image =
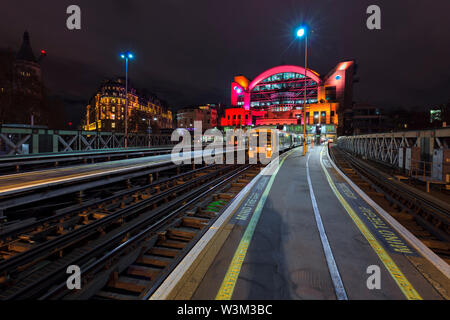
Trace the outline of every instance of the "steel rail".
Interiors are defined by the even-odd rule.
[[[198,173],[204,170],[211,169],[215,165],[209,165],[173,176],[162,179],[149,184],[128,190],[122,191],[105,198],[99,199],[95,201],[87,202],[78,206],[67,209],[59,209],[57,214],[32,222],[29,224],[20,226],[4,232],[0,232],[0,240],[10,237],[13,237],[20,233],[24,233],[29,232],[33,229],[45,223],[50,223],[55,220],[68,216],[76,215],[80,211],[94,206],[98,206],[104,203],[123,197],[163,184]],[[172,169],[179,167],[180,166],[174,165],[167,168]]]
[[[176,186],[167,190],[161,192],[147,199],[141,201],[131,206],[119,210],[103,218],[97,220],[89,224],[38,245],[24,252],[18,254],[7,260],[0,262],[0,274],[5,273],[10,273],[20,267],[39,258],[43,258],[61,250],[68,246],[73,244],[74,241],[78,242],[96,233],[99,228],[103,228],[108,225],[121,218],[124,218],[130,215],[146,208],[160,201],[170,195],[181,190],[186,189],[198,182],[216,176],[218,172],[227,171],[229,167],[224,167],[214,172],[194,179],[185,184]]]
[[[348,159],[356,166],[375,179],[384,185],[388,185],[397,192],[400,192],[409,196],[411,201],[423,203],[430,207],[430,209],[437,211],[436,213],[440,215],[445,219],[450,219],[450,210],[441,206],[436,203],[429,200],[421,196],[420,194],[402,186],[394,181],[388,179],[389,176],[383,172],[365,163],[361,161],[363,160],[356,159],[350,155],[347,154]],[[383,180],[379,178],[382,176]]]
[[[82,267],[83,273],[85,275],[95,271],[107,264],[109,260],[120,254],[130,246],[136,246],[136,242],[142,241],[149,236],[147,235],[156,229],[161,228],[165,223],[205,197],[214,192],[223,185],[249,169],[253,165],[246,165],[243,169],[239,168],[230,173],[224,180],[222,177],[210,182],[207,186],[201,187],[207,191],[201,191],[193,198],[187,202],[184,203],[177,200],[178,203],[183,203],[182,206],[177,208],[169,214],[154,222],[143,230],[107,253],[97,260],[91,263],[86,266]],[[50,298],[61,290],[67,289],[65,281],[63,282],[53,288],[38,299],[43,300]],[[160,277],[156,284],[156,285],[161,282],[163,277]],[[176,264],[181,260],[181,256],[176,259]],[[177,207],[177,202],[172,205]]]
[[[388,180],[389,176],[383,172],[366,163],[361,160],[357,159],[347,152],[339,148],[349,165],[372,183],[376,188],[392,201],[399,202],[397,199],[388,194],[388,192],[399,195],[405,200],[424,211],[433,218],[437,219],[448,226],[450,223],[450,211],[447,209],[423,197],[417,192],[403,186],[393,180]],[[444,241],[450,241],[449,235],[436,226],[431,225],[431,222],[427,220],[419,214],[415,212],[410,208],[401,203],[398,203],[409,211],[422,222],[421,224],[432,234]],[[333,158],[336,158],[333,153]]]
[[[152,210],[152,214],[147,217],[142,221],[132,223],[123,230],[94,247],[73,261],[66,262],[54,270],[38,280],[17,290],[14,294],[7,297],[6,300],[16,299],[25,293],[34,294],[33,290],[41,291],[54,283],[55,278],[65,277],[67,266],[72,265],[82,265],[88,262],[92,258],[111,247],[115,247],[110,252],[103,256],[98,260],[86,267],[83,267],[83,274],[87,273],[100,263],[107,260],[111,256],[128,247],[133,243],[148,236],[147,234],[176,215],[189,206],[213,191],[228,181],[241,172],[247,170],[249,166],[244,169],[237,168],[231,172],[226,174],[225,177],[221,176],[205,184],[189,193],[177,198],[165,206]],[[126,235],[132,234],[134,232],[139,232],[118,246],[117,243],[122,241]],[[174,209],[169,214],[165,215],[166,211]],[[61,285],[65,285],[65,281],[56,287],[60,288]],[[44,297],[49,295],[52,291],[51,289]],[[231,169],[227,167],[220,170]],[[213,172],[215,177],[218,172]],[[146,229],[139,231],[142,228]]]

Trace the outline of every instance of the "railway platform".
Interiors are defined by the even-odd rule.
[[[370,300],[393,300],[450,299],[450,266],[432,252],[377,205],[339,170],[328,155],[326,146],[315,146],[304,158],[299,147],[280,156],[279,164],[271,175],[261,174],[239,194],[222,215],[154,293],[149,299],[210,299],[229,300],[251,299],[260,300],[271,299]]]

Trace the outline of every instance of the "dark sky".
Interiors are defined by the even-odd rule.
[[[33,47],[36,54],[44,47],[49,53],[43,64],[46,84],[53,93],[62,95],[83,105],[96,90],[102,79],[124,74],[124,64],[118,57],[120,50],[131,49],[137,57],[131,64],[130,76],[137,87],[148,88],[175,107],[220,101],[228,103],[230,82],[234,75],[242,74],[252,79],[266,69],[282,63],[304,65],[303,46],[297,41],[292,42],[296,26],[306,20],[315,32],[310,39],[309,67],[324,75],[342,59],[356,59],[360,83],[355,84],[354,100],[368,102],[386,107],[403,106],[410,108],[448,102],[450,97],[450,0],[369,0],[315,0],[311,1],[273,0],[146,0],[45,1],[20,0],[10,1],[2,0],[2,18],[0,22],[0,47],[9,47],[18,50],[24,29],[29,30]],[[80,5],[82,12],[82,30],[70,32],[66,27],[66,7],[72,4]],[[380,5],[382,13],[382,30],[371,31],[366,28],[366,8],[371,4]]]

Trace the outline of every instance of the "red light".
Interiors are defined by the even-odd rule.
[[[46,55],[46,51],[45,50],[41,50],[41,54],[44,55]]]
[[[67,123],[70,125],[68,126],[72,126],[72,122]]]

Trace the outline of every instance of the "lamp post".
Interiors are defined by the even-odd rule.
[[[126,100],[125,107],[125,114],[124,141],[124,148],[127,149],[128,133],[128,61],[134,58],[134,56],[131,52],[127,51],[128,52],[123,53],[120,55],[121,59],[125,60],[126,70],[126,79],[125,77],[126,83],[126,89],[125,96]]]
[[[151,141],[150,137],[151,131],[151,119],[149,117],[148,121],[148,124],[146,132],[147,132],[148,138],[148,146],[150,149],[151,145]],[[143,118],[142,121],[147,121],[147,119]]]
[[[306,111],[307,91],[307,48],[308,44],[307,39],[307,31],[305,27],[302,27],[297,30],[297,37],[301,38],[305,36],[305,77],[304,94],[303,115],[303,120],[304,124],[303,125],[304,129],[303,150],[303,155],[305,156],[307,152],[306,135]]]

